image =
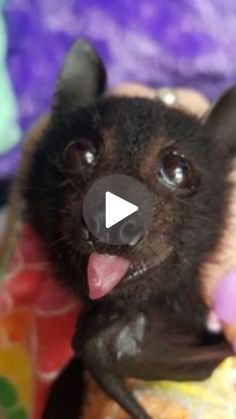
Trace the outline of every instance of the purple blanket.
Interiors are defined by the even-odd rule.
[[[93,43],[104,59],[109,73],[109,84],[113,85],[125,81],[139,81],[152,86],[180,85],[194,87],[202,91],[212,99],[228,86],[234,83],[236,78],[235,51],[236,37],[236,0],[168,0],[139,0],[133,1],[121,0],[115,1],[99,0],[7,0],[5,8],[5,13],[8,27],[9,45],[8,64],[18,99],[20,112],[20,123],[23,130],[48,108],[57,72],[67,49],[76,37],[85,37]]]

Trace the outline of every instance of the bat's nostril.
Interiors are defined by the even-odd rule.
[[[82,238],[87,241],[90,241],[90,237],[91,235],[89,231],[90,230],[88,230],[83,218],[82,217],[81,224],[81,230]]]
[[[104,210],[105,209],[100,206],[102,205],[98,205],[91,209],[91,210],[87,215],[87,220],[86,220],[89,226],[89,230],[93,232],[94,236],[98,237],[103,233],[105,220]]]
[[[96,236],[100,234],[101,228],[101,222],[100,217],[95,214],[94,215],[89,217],[89,223],[91,231],[93,231],[94,235]]]
[[[119,238],[122,243],[125,243],[131,245],[129,246],[133,246],[137,244],[142,236],[144,231],[142,222],[141,221],[140,217],[136,216],[132,216],[134,217],[129,218],[125,221],[122,224],[119,230]]]
[[[87,239],[89,239],[93,242],[95,242],[99,239],[96,238],[102,235],[103,235],[104,227],[105,220],[104,209],[101,204],[97,204],[99,205],[95,205],[87,211],[86,218],[86,224],[84,220],[83,221],[84,227],[86,230],[88,235]],[[89,230],[87,226],[87,224],[89,226]]]

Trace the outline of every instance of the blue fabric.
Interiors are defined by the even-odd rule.
[[[2,11],[5,1],[6,0],[0,0],[0,93],[1,91],[0,98],[0,156],[2,156],[0,159],[0,178],[7,177],[12,168],[12,164],[8,164],[12,161],[12,150],[20,140],[21,133],[17,121],[17,107],[15,95],[14,93],[6,64],[7,44],[7,36],[4,18]]]

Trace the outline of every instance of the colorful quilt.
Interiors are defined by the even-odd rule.
[[[51,385],[64,365],[68,362],[72,355],[70,342],[81,307],[78,301],[74,301],[56,282],[50,266],[44,255],[43,249],[37,237],[27,224],[21,229],[15,244],[7,256],[1,274],[2,278],[0,292],[0,419],[40,419],[47,395]],[[154,418],[172,419],[236,419],[236,358],[229,358],[217,369],[209,379],[201,383],[184,383],[164,382],[150,383],[131,381],[132,388]],[[106,418],[123,419],[127,418],[123,411],[113,402],[107,399],[88,376],[88,389],[84,407],[83,419],[102,419]]]

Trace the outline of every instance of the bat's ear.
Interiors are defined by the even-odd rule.
[[[60,112],[67,111],[81,105],[85,105],[94,100],[104,92],[106,85],[106,72],[102,61],[91,46],[85,40],[77,40],[70,49],[63,64],[57,80],[53,103],[53,109]]]
[[[225,92],[223,94],[212,107],[207,113],[204,117],[202,121],[205,129],[206,134],[215,140],[217,145],[221,150],[236,151],[236,86],[233,86]]]

